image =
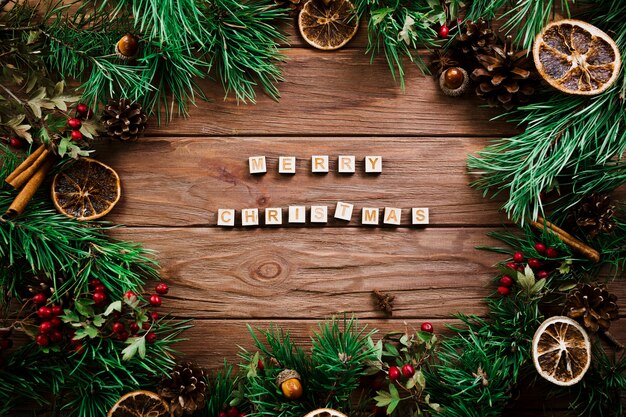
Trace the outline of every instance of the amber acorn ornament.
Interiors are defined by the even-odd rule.
[[[439,84],[442,91],[446,95],[455,97],[463,94],[467,91],[469,84],[469,75],[462,67],[450,67],[441,73],[439,80]]]
[[[139,38],[132,34],[126,34],[118,41],[115,47],[115,52],[118,57],[125,60],[135,58],[139,51]]]
[[[286,398],[290,400],[296,400],[300,398],[303,393],[303,389],[300,374],[294,370],[286,369],[279,373],[276,380],[277,384],[283,393]]]

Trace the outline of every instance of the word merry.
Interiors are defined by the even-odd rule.
[[[337,171],[340,173],[351,174],[356,172],[356,158],[352,155],[340,155],[337,160]],[[328,173],[330,169],[329,155],[313,155],[311,158],[311,173]],[[296,157],[292,156],[280,156],[278,162],[278,172],[282,174],[296,174]],[[267,172],[267,161],[265,156],[253,156],[249,158],[249,166],[250,174],[262,174]],[[382,156],[365,156],[364,161],[364,169],[366,173],[382,173]]]
[[[371,208],[363,207],[361,211],[361,225],[379,225],[382,217],[382,224],[393,225],[401,225],[402,208],[385,207],[383,212],[378,208]],[[287,210],[287,218],[286,223],[293,224],[305,224],[307,217],[307,206],[289,206]],[[264,225],[268,226],[283,225],[283,208],[265,208],[264,213]],[[240,225],[245,226],[258,226],[260,222],[259,208],[248,208],[241,210]],[[323,224],[328,223],[328,206],[310,206],[309,217],[310,223]],[[337,220],[351,221],[355,205],[343,202],[337,202],[333,216]],[[236,209],[218,209],[217,225],[231,227],[236,226]],[[429,224],[429,208],[411,208],[411,225],[424,225]]]

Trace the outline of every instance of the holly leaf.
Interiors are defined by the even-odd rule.
[[[378,402],[375,404],[379,407],[385,407],[391,403],[393,399],[390,393],[386,391],[377,391],[377,396],[374,397],[374,400]]]
[[[96,315],[93,319],[92,321],[93,325],[97,327],[101,327],[104,323],[105,322],[105,318],[101,315]]]
[[[104,317],[109,316],[114,311],[121,312],[122,310],[122,305],[120,299],[116,301],[112,302],[107,308],[103,314]]]
[[[63,322],[68,323],[73,323],[80,322],[80,318],[79,317],[74,311],[67,309],[63,311],[65,314],[59,317]]]
[[[15,133],[18,136],[25,139],[30,143],[32,143],[32,137],[29,131],[31,129],[31,125],[25,124],[21,124],[24,120],[26,116],[22,114],[15,117],[6,122],[6,126],[10,127]]]
[[[128,361],[134,357],[138,352],[141,359],[145,358],[145,338],[141,337],[131,337],[125,342],[129,345],[122,350],[123,357],[121,358],[125,361]]]
[[[91,317],[94,316],[94,311],[93,307],[94,301],[92,300],[85,299],[75,300],[75,305],[76,309],[80,315],[87,317]]]
[[[90,325],[86,325],[84,329],[85,333],[89,336],[90,339],[93,339],[97,337],[98,335],[98,329],[95,327]]]
[[[97,128],[98,130],[98,124],[96,121],[92,120],[86,120],[82,122],[82,127],[81,125],[80,131],[84,136],[90,139],[91,139],[95,138],[93,137],[98,135]]]

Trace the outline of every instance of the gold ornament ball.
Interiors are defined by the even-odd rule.
[[[296,400],[300,398],[303,393],[303,389],[299,374],[297,371],[286,369],[281,372],[277,377],[277,383],[286,398],[290,400]]]
[[[444,82],[447,88],[452,89],[457,89],[463,84],[465,77],[463,73],[458,67],[452,67],[447,69],[444,73]]]
[[[116,53],[120,58],[124,59],[128,59],[136,56],[139,50],[139,40],[137,36],[130,34],[125,34],[117,43],[115,49]]]

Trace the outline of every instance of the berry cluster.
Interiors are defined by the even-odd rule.
[[[560,257],[559,251],[552,247],[547,247],[543,242],[538,242],[534,244],[534,249],[536,253],[536,257],[526,257],[522,252],[518,251],[513,254],[512,260],[504,264],[509,270],[523,272],[528,265],[533,271],[536,278],[540,280],[548,278],[558,265],[554,260]],[[514,280],[508,275],[503,275],[499,281],[499,285],[497,290],[500,295],[504,296],[509,295],[514,284]]]
[[[142,335],[142,330],[147,342],[152,343],[156,342],[157,338],[157,334],[150,329],[158,323],[159,315],[157,311],[152,311],[148,313],[149,320],[139,324],[134,316],[126,317],[120,312],[115,311],[112,315],[114,321],[111,325],[111,330],[116,336],[119,341],[126,341],[130,335]],[[158,307],[162,305],[162,300],[160,296],[168,293],[169,287],[164,283],[160,283],[155,286],[155,294],[151,294],[148,299],[148,304],[152,307]],[[137,297],[135,293],[131,291],[127,291],[124,295],[124,299],[128,305],[133,305],[137,303]]]
[[[73,331],[64,324],[59,316],[63,315],[63,309],[61,305],[57,303],[48,303],[48,298],[45,293],[39,292],[32,297],[32,301],[37,307],[35,314],[35,324],[38,330],[38,334],[35,338],[35,342],[41,347],[46,347],[50,345],[60,345],[65,339],[70,340],[73,336]]]
[[[246,416],[244,412],[240,412],[238,408],[236,406],[232,406],[226,410],[222,411],[218,414],[218,417],[244,417]]]
[[[82,123],[85,119],[89,119],[93,116],[93,112],[89,109],[87,105],[83,103],[79,103],[76,107],[76,113],[74,117],[68,119],[67,124],[71,131],[71,139],[75,141],[79,141],[83,140],[83,135],[80,131]]]

